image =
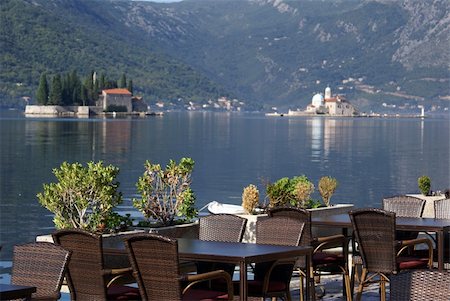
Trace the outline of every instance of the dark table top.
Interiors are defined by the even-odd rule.
[[[32,293],[36,292],[36,287],[26,286],[22,286],[10,284],[0,284],[0,300],[7,300],[25,298],[31,297]]]
[[[450,228],[450,219],[421,218],[401,217],[396,217],[396,228],[399,230],[408,230],[412,231],[416,230],[421,231],[426,231],[433,232],[447,230]],[[317,226],[331,226],[345,228],[350,228],[352,227],[350,218],[348,214],[339,214],[323,217],[312,217],[312,225]]]
[[[312,247],[286,246],[267,245],[248,243],[237,243],[210,241],[206,241],[194,239],[178,239],[179,257],[186,260],[193,260],[216,261],[236,263],[241,262],[261,262],[274,260],[282,258],[297,257],[303,256],[312,253]]]

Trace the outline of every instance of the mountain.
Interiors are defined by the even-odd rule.
[[[137,91],[149,99],[171,100],[180,98],[200,102],[222,95],[235,97],[257,108],[276,106],[293,108],[306,106],[314,92],[322,92],[328,84],[335,93],[342,93],[362,110],[382,108],[382,103],[413,107],[418,104],[447,106],[450,99],[449,83],[450,55],[448,48],[450,33],[450,3],[445,0],[381,0],[377,1],[357,0],[295,0],[185,0],[181,2],[164,4],[145,1],[73,0],[4,0],[1,5],[1,42],[0,60],[2,65],[0,91],[2,98],[22,96],[24,88],[15,83],[23,83],[32,90],[37,84],[41,72],[65,72],[75,68],[81,73],[101,70],[118,78],[123,71],[132,79]]]

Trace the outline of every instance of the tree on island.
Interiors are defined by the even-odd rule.
[[[46,73],[42,73],[44,74],[41,74],[40,80],[38,88],[36,95],[38,104],[42,105],[46,105],[48,101],[49,93],[48,83],[47,80]]]
[[[90,105],[94,105],[103,89],[110,89],[119,87],[117,81],[113,80],[108,80],[104,74],[101,74],[100,79],[98,80],[95,72],[91,71],[89,75],[82,81],[75,70],[62,76],[59,73],[53,76],[50,87],[48,86],[47,75],[45,72],[41,74],[39,86],[36,92],[37,101],[39,105],[80,105],[85,106]],[[120,82],[126,84],[121,88],[127,88],[133,95],[133,83],[131,79],[127,82],[125,73],[123,74]]]
[[[118,87],[121,88],[126,88],[127,86],[127,84],[126,75],[123,73],[120,79]]]
[[[127,88],[129,92],[133,95],[133,82],[134,81],[130,80],[128,82]]]
[[[58,74],[53,77],[52,84],[49,97],[49,104],[52,105],[60,105],[62,104],[63,96],[61,78],[62,77]]]

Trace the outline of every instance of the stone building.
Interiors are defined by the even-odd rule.
[[[128,113],[132,112],[132,94],[126,89],[118,88],[110,89],[102,90],[102,95],[99,100],[98,106],[102,107],[103,111],[117,111],[128,112]]]
[[[340,95],[332,96],[331,90],[330,86],[325,89],[325,97],[319,93],[314,95],[311,102],[307,107],[305,112],[311,114],[325,114],[333,116],[353,116],[357,114],[355,107],[345,99],[345,97]]]

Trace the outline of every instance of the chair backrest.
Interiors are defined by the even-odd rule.
[[[395,232],[396,228],[395,219],[395,213],[379,209],[362,209],[349,212],[356,240],[358,243],[361,256],[363,261],[363,265],[371,272],[389,273],[396,272],[396,249]]]
[[[290,246],[298,246],[304,231],[305,222],[293,216],[285,215],[269,216],[258,219],[256,223],[256,243],[261,244],[281,245]],[[255,279],[261,280],[269,276],[269,279],[284,282],[288,287],[291,278],[295,263],[287,260],[284,264],[278,265],[272,269],[270,274],[267,274],[268,268],[272,263],[257,263],[255,266]],[[300,264],[304,264],[301,261]]]
[[[303,232],[305,224],[304,222],[294,217],[288,216],[281,216],[270,216],[261,218],[257,220],[256,225],[256,243],[263,244],[297,246],[299,245]]]
[[[383,200],[383,209],[387,211],[395,212],[397,217],[421,217],[422,215],[425,204],[426,201],[422,199],[410,196],[400,195],[401,196],[396,196],[385,198]]]
[[[13,253],[13,263],[11,275],[11,283],[16,285],[35,286],[36,291],[31,298],[39,298],[47,300],[58,300],[60,297],[60,291],[62,283],[70,257],[70,252],[60,246],[47,242],[36,242],[15,246]]]
[[[126,239],[125,243],[133,270],[134,275],[138,284],[142,300],[181,300],[181,288],[179,272],[178,248],[178,244],[176,240],[150,233],[151,234],[138,234]]]
[[[434,202],[434,204],[435,218],[440,219],[450,219],[450,199],[441,199],[443,200],[438,200]]]
[[[273,217],[278,216],[283,216],[295,218],[304,224],[303,230],[300,241],[299,246],[310,246],[312,241],[311,222],[311,215],[309,211],[305,209],[293,207],[278,207],[268,211],[268,215]]]
[[[66,276],[71,295],[72,300],[106,299],[107,293],[106,282],[103,271],[104,265],[103,257],[102,236],[78,229],[72,229],[70,230],[60,230],[52,234],[54,242],[59,245],[72,252],[71,258]]]
[[[199,239],[202,240],[212,241],[233,242],[240,242],[244,234],[247,221],[247,219],[235,215],[227,214],[213,214],[200,218],[199,225]]]
[[[420,301],[424,300],[443,301],[448,301],[450,294],[450,272],[446,271],[441,272],[434,270],[413,270],[415,271],[404,272],[390,276],[390,301]]]

